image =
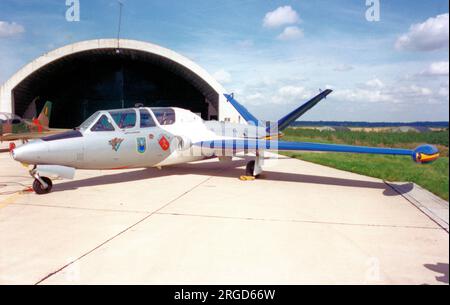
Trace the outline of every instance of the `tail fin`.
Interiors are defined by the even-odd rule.
[[[235,100],[233,96],[231,95],[226,94],[224,95],[227,99],[239,113],[247,122],[252,124],[256,126],[260,126],[261,124],[259,120],[248,111],[245,107]]]
[[[295,121],[304,114],[312,108],[317,104],[323,99],[327,97],[331,92],[332,94],[332,90],[328,89],[327,89],[316,96],[304,104],[287,115],[278,121],[278,130],[281,131],[287,128],[291,123]]]
[[[48,128],[49,126],[50,118],[51,114],[52,104],[50,101],[47,101],[44,106],[42,110],[37,119],[37,120],[42,127]]]

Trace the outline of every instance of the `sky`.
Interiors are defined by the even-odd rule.
[[[121,37],[151,42],[173,50],[191,59],[205,69],[256,116],[263,120],[276,120],[327,87],[334,90],[329,97],[304,116],[302,120],[395,121],[449,121],[449,4],[447,0],[408,1],[404,0],[262,0],[121,0],[123,7]],[[117,37],[119,8],[117,0],[0,0],[0,84],[5,81],[30,61],[51,50],[78,41],[100,38],[113,38]],[[67,22],[66,13],[74,1],[79,3],[80,21]]]

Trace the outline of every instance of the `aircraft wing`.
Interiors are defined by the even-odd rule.
[[[51,130],[39,132],[33,132],[17,133],[13,133],[5,134],[0,136],[0,142],[4,142],[22,140],[26,140],[42,138],[48,136],[57,134],[62,133],[68,131],[67,129],[51,129]]]
[[[413,160],[419,163],[428,163],[436,160],[439,156],[439,152],[437,148],[431,145],[424,145],[420,146],[414,150],[405,149],[370,147],[345,145],[297,142],[259,140],[251,139],[231,139],[224,140],[204,141],[193,144],[202,148],[218,150],[231,150],[235,151],[242,150],[250,151],[263,150],[294,151],[338,152],[345,153],[377,154],[390,155],[398,155],[411,156]]]

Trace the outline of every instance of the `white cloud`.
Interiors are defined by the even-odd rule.
[[[442,61],[440,62],[435,62],[431,64],[430,65],[426,70],[421,73],[422,75],[431,76],[449,76],[449,62],[447,61]]]
[[[325,49],[321,42],[320,46],[313,44],[310,50],[302,49],[300,54],[297,44],[272,43],[270,49],[252,47],[252,52],[244,52],[238,47],[230,49],[230,52],[223,52],[223,45],[217,43],[208,45],[204,48],[195,48],[192,52],[197,55],[198,61],[208,70],[213,72],[224,69],[232,74],[232,83],[225,85],[230,92],[234,92],[238,101],[243,104],[257,117],[266,120],[277,120],[291,110],[317,94],[319,88],[326,89],[328,83],[334,89],[334,93],[307,114],[303,119],[308,120],[368,120],[389,121],[442,120],[448,119],[448,99],[446,95],[448,86],[440,86],[447,80],[442,77],[427,77],[418,75],[429,67],[433,61],[449,60],[443,56],[436,54],[430,58],[425,58],[420,54],[413,55],[420,58],[396,61],[385,61],[385,55],[394,51],[386,47],[382,51],[370,47],[370,52],[346,52],[344,57],[336,53],[331,59],[326,53],[336,45],[342,44],[342,42],[334,42]],[[334,73],[333,69],[342,64],[352,65],[353,70],[349,72]],[[356,62],[352,60],[356,55],[364,57],[365,64],[361,59]],[[373,62],[374,58],[378,58],[379,52],[383,52],[380,61]],[[301,89],[294,89],[288,87],[303,87],[305,91],[303,97]],[[275,36],[282,32],[283,26]],[[236,37],[235,46],[240,39]],[[378,84],[378,87],[368,86]],[[354,114],[348,114],[351,109]],[[384,85],[381,89],[380,82]]]
[[[223,84],[227,84],[232,82],[232,77],[230,73],[223,69],[216,71],[213,75],[213,76],[219,83]]]
[[[427,51],[430,51],[448,47],[449,43],[449,14],[447,13],[429,19],[423,23],[413,24],[410,28],[409,32],[399,37],[396,42],[395,46],[397,50]]]
[[[441,97],[445,98],[447,101],[449,97],[449,85],[448,83],[446,84],[442,84],[438,92],[438,95]]]
[[[375,79],[372,79],[366,82],[365,85],[372,88],[383,88],[385,86],[383,82],[379,79],[377,78],[373,78]]]
[[[258,105],[264,101],[264,96],[260,93],[255,93],[253,94],[247,95],[245,98],[246,102],[250,103],[248,104],[253,104]]]
[[[278,7],[277,9],[266,14],[263,23],[264,26],[270,28],[280,27],[281,26],[291,24],[295,24],[300,22],[300,19],[298,13],[290,6],[281,6],[283,7]]]
[[[389,84],[385,84],[378,79],[374,79],[365,83],[366,88],[358,88],[337,90],[334,95],[338,100],[347,101],[357,103],[377,103],[398,104],[403,104],[407,105],[416,104],[422,104],[426,103],[431,104],[442,103],[442,97],[445,92],[445,87],[443,86],[435,93],[432,89],[414,84],[404,84],[400,85],[397,83]]]
[[[424,97],[431,96],[433,93],[431,89],[425,87],[421,87],[416,85],[412,85],[402,88],[399,89],[399,92],[407,95],[418,96]]]
[[[354,69],[353,66],[345,64],[341,64],[334,68],[334,71],[341,72],[345,72],[350,71]]]
[[[304,99],[310,97],[311,93],[303,87],[301,86],[283,86],[285,87],[281,87],[278,91],[279,96],[284,99]]]
[[[363,102],[377,103],[382,102],[396,102],[393,96],[381,90],[357,89],[344,89],[342,90],[336,90],[334,97],[339,100],[354,102],[358,103]]]
[[[313,94],[312,91],[301,86],[291,86],[287,85],[289,86],[284,86],[279,89],[277,93],[272,96],[271,101],[276,104],[283,105],[297,104],[302,101],[311,98]]]
[[[14,22],[10,23],[11,22],[0,21],[0,38],[3,37],[10,37],[23,33],[25,30],[25,28],[21,25]]]
[[[302,38],[304,35],[304,34],[303,30],[295,26],[288,26],[290,27],[286,27],[282,33],[278,36],[278,39],[283,40],[294,40]]]

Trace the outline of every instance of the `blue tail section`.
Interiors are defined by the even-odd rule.
[[[287,128],[291,123],[295,121],[309,110],[315,106],[317,104],[323,99],[327,97],[331,92],[332,94],[332,90],[328,89],[327,89],[316,96],[304,104],[287,115],[278,121],[278,130],[281,131]]]
[[[247,122],[256,126],[261,126],[261,122],[254,116],[242,105],[237,101],[236,101],[232,95],[224,94],[224,95],[227,99]]]
[[[278,121],[276,130],[281,131],[287,128],[290,124],[296,120],[312,108],[331,93],[333,90],[327,89],[316,96]],[[238,112],[247,122],[256,126],[262,126],[262,123],[254,116],[241,104],[237,100],[236,101],[232,95],[224,94],[227,99],[233,106]],[[268,134],[272,129],[270,124],[267,128]]]

